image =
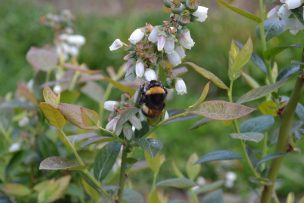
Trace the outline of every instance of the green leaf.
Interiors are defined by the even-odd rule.
[[[94,201],[95,199],[95,202],[98,202],[99,196],[99,192],[91,185],[86,181],[87,179],[86,180],[81,178],[81,183],[84,190]]]
[[[123,200],[127,203],[145,203],[145,201],[142,195],[139,193],[133,190],[127,189],[126,188],[123,192]]]
[[[265,136],[261,133],[257,132],[246,132],[242,133],[233,133],[229,135],[234,139],[238,139],[246,141],[260,142],[263,138]]]
[[[180,178],[184,178],[185,177],[178,167],[177,166],[175,162],[173,160],[172,165],[172,169],[175,175]]]
[[[204,196],[203,201],[205,203],[222,203],[223,201],[223,191],[220,189],[221,190],[217,190],[207,194],[207,195]]]
[[[261,160],[258,162],[257,161],[256,167],[257,167],[266,162],[271,160],[279,158],[286,155],[286,153],[279,152],[275,152],[275,153],[270,154],[266,156]]]
[[[58,107],[60,111],[64,116],[67,120],[78,127],[83,129],[94,130],[98,129],[97,125],[99,122],[99,116],[95,111],[82,107],[78,105],[64,103],[60,103],[58,106]]]
[[[208,192],[213,191],[223,186],[225,182],[222,180],[221,180],[205,185],[201,186],[197,188],[193,189],[194,194],[198,195],[203,193],[207,193]]]
[[[27,187],[21,184],[13,183],[6,183],[2,185],[1,184],[0,188],[7,194],[11,196],[27,196],[31,194],[31,190]]]
[[[198,73],[215,84],[218,87],[222,89],[227,89],[225,90],[229,89],[222,80],[221,80],[215,75],[211,72],[191,62],[188,62],[184,63],[184,64],[190,67],[191,68],[192,68]]]
[[[215,120],[232,120],[240,118],[245,116],[249,114],[255,110],[255,109],[249,107],[234,103],[218,100],[214,100],[212,101],[208,101],[201,104],[195,109],[190,112],[196,114]]]
[[[239,8],[233,6],[223,0],[217,0],[217,3],[229,9],[242,16],[246,18],[254,21],[258,23],[261,23],[262,21],[263,20],[259,18],[259,17],[252,14]]]
[[[199,120],[194,123],[190,128],[191,130],[196,129],[204,125],[210,121],[211,120],[207,118],[203,118]]]
[[[112,142],[107,144],[103,147],[103,148],[99,150],[95,158],[94,169],[94,175],[96,178],[96,179],[100,181],[104,179],[110,171],[112,168],[115,162],[120,151],[121,146],[122,145],[116,142]]]
[[[51,105],[55,108],[57,108],[57,107],[59,103],[59,97],[49,88],[51,87],[46,86],[43,90],[43,95],[45,102]]]
[[[288,79],[289,77],[294,75],[295,74],[299,73],[300,69],[300,64],[295,64],[291,65],[291,66],[280,71],[277,78],[277,81],[282,81],[280,80]]]
[[[274,116],[267,115],[263,115],[265,116],[260,116],[244,121],[240,126],[240,130],[242,133],[247,132],[258,132],[262,133],[267,131],[269,129],[274,125],[275,121],[273,117]]]
[[[139,109],[134,107],[132,107],[125,110],[125,111],[121,113],[119,118],[117,122],[115,133],[116,135],[120,135],[121,132],[123,128],[123,126],[133,115],[134,117],[137,112],[138,114]]]
[[[267,41],[279,35],[285,31],[285,23],[283,21],[276,18],[271,18],[273,19],[267,19],[264,21],[264,25],[265,35]],[[259,32],[259,27],[258,29],[258,34]]]
[[[53,156],[54,157],[49,157],[45,159],[41,162],[39,166],[39,170],[78,170],[82,168],[84,168],[78,163],[74,161],[71,161],[64,158],[63,157]]]
[[[163,145],[160,140],[148,138],[140,138],[136,140],[136,143],[142,148],[149,153],[151,157],[153,157],[162,149]]]
[[[258,108],[259,108],[259,109],[262,113],[266,115],[277,116],[277,110],[278,112],[277,104],[273,101],[265,101],[261,103]]]
[[[151,189],[153,190],[149,193],[148,200],[147,202],[150,203],[162,203],[162,202],[157,191],[157,189],[153,188],[155,189]]]
[[[279,46],[272,48],[269,49],[264,52],[264,56],[266,59],[270,59],[276,56],[276,55],[289,48],[303,48],[303,46],[299,44],[290,44],[292,45]]]
[[[248,85],[253,89],[259,88],[260,86],[258,82],[253,78],[249,75],[244,72],[241,73],[241,74],[245,80]]]
[[[160,168],[164,162],[165,160],[165,156],[159,153],[157,154],[153,157],[146,151],[145,150],[144,155],[150,169],[156,174],[158,173]]]
[[[196,153],[193,153],[189,158],[186,164],[186,171],[188,176],[191,180],[195,180],[195,179],[198,175],[200,171],[201,167],[200,165],[195,164],[199,157],[198,156]]]
[[[79,97],[80,96],[80,92],[77,90],[66,90],[62,92],[61,91],[60,97],[60,101],[63,103],[75,103]]]
[[[224,150],[219,151],[211,152],[201,157],[196,163],[198,163],[200,164],[212,161],[223,160],[229,160],[242,159],[242,156],[239,154],[235,152]]]
[[[55,126],[56,128],[61,129],[63,128],[66,122],[65,118],[64,117],[59,110],[55,108],[51,105],[43,102],[39,104],[39,106],[42,111],[51,125]]]
[[[129,120],[133,127],[134,125],[135,129],[139,130],[142,129],[142,124],[140,120],[141,119],[139,119],[134,115],[135,116],[131,116]]]
[[[240,104],[255,100],[263,97],[271,93],[279,88],[284,85],[284,83],[288,80],[282,80],[278,82],[270,85],[261,86],[261,87],[251,90],[242,96],[238,99],[237,103],[241,103]]]
[[[287,198],[286,203],[294,203],[295,201],[295,196],[293,192],[292,192],[288,193],[288,194]]]
[[[302,104],[298,103],[296,108],[296,112],[295,110],[296,114],[300,120],[304,121],[304,106]]]
[[[185,189],[190,188],[196,185],[192,180],[184,178],[172,178],[174,179],[169,179],[161,181],[156,184],[156,186],[161,187],[171,187],[181,189]]]
[[[209,92],[209,90],[210,82],[208,82],[204,87],[200,97],[194,104],[189,107],[189,108],[193,108],[195,107],[204,101],[205,101],[206,98]]]
[[[232,41],[231,48],[229,54],[229,71],[228,69],[229,79],[232,81],[236,80],[241,74],[243,67],[247,64],[251,57],[253,51],[253,47],[251,38],[249,38],[246,43],[242,48],[241,50],[238,50],[238,48],[234,41]]]
[[[130,124],[126,123],[123,125],[123,133],[124,137],[128,140],[131,140],[133,136],[134,133]]]

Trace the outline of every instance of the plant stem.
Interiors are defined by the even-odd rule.
[[[120,173],[119,185],[118,196],[117,203],[122,203],[123,199],[122,200],[123,193],[126,177],[127,162],[128,148],[128,144],[126,143],[123,145],[122,158]]]
[[[245,140],[241,140],[241,147],[244,159],[251,171],[255,177],[259,178],[260,176],[256,170],[255,169],[251,161],[247,152]],[[230,87],[228,91],[228,97],[230,102],[233,102],[233,87],[234,81],[231,81],[230,83]],[[236,133],[240,133],[239,125],[237,121],[238,120],[233,120],[233,126]]]
[[[302,92],[304,88],[304,73],[301,73],[299,77],[297,79],[293,92],[289,101],[282,115],[281,126],[280,125],[279,135],[276,147],[276,152],[281,152],[285,153],[287,151],[288,145],[288,138],[290,134],[292,126],[293,118],[294,114],[297,104],[300,99]],[[274,159],[271,163],[269,172],[267,178],[269,178],[272,183],[273,184],[264,186],[264,189],[262,194],[261,201],[263,203],[269,203],[271,200],[276,179],[281,165],[283,160],[283,157],[279,157],[281,158]],[[303,49],[302,57],[304,58],[304,51]]]

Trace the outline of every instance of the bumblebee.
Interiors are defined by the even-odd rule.
[[[167,95],[167,91],[164,87],[162,83],[159,81],[153,80],[149,82],[147,82],[141,86],[139,93],[139,105],[141,105],[141,110],[144,115],[149,118],[153,119],[157,118],[161,116],[164,108],[165,106],[165,100]]]

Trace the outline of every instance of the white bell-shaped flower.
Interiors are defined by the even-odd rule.
[[[146,70],[144,74],[145,77],[147,81],[156,80],[157,80],[157,76],[154,70],[153,70],[149,68],[147,69]]]
[[[184,30],[180,35],[179,41],[182,46],[187,49],[191,49],[194,45],[195,43],[191,37],[189,30]]]
[[[185,52],[184,48],[181,46],[177,46],[175,49],[175,50],[179,55],[181,58],[181,59],[185,58],[186,55]]]
[[[157,42],[158,38],[158,28],[156,27],[154,27],[150,34],[149,33],[148,39],[150,42],[155,43]]]
[[[117,115],[116,117],[115,117],[108,122],[106,126],[106,130],[113,132],[117,129],[116,128],[119,118]]]
[[[109,111],[113,111],[118,107],[119,103],[120,102],[114,101],[108,101],[104,102],[104,109],[108,110]]]
[[[303,4],[303,0],[285,0],[285,4],[286,4],[288,9],[291,10],[289,9],[294,9],[299,7]]]
[[[66,41],[70,44],[80,47],[81,46],[85,43],[86,40],[85,39],[82,35],[69,35],[69,37],[67,37]]]
[[[291,14],[291,11],[288,9],[286,4],[283,4],[278,10],[277,14],[279,18],[284,20],[288,18]]]
[[[175,88],[177,92],[178,95],[182,95],[187,93],[187,88],[185,83],[183,79],[181,78],[176,78],[175,84]]]
[[[170,52],[172,53],[167,54],[167,55],[169,62],[175,66],[181,64],[181,58],[179,54],[175,51]]]
[[[142,76],[143,78],[144,72],[144,64],[142,60],[140,59],[138,59],[135,66],[135,70],[136,76],[141,78]]]
[[[197,17],[197,21],[202,22],[203,22],[207,19],[208,15],[208,9],[207,7],[199,6],[198,5],[198,9],[193,13],[193,16]]]
[[[114,51],[120,49],[122,46],[123,48],[123,43],[120,39],[116,39],[111,45],[110,48],[109,46],[110,51]]]
[[[267,14],[267,18],[275,18],[279,15],[277,14],[280,7],[281,6],[276,5],[278,6],[273,7]]]
[[[135,44],[142,40],[144,36],[144,32],[139,28],[135,30],[134,30],[132,34],[130,36],[128,40],[131,42],[129,43]]]
[[[166,41],[166,37],[163,35],[158,35],[157,42],[157,47],[158,51],[162,51],[165,45]]]
[[[175,40],[172,38],[170,37],[166,39],[164,47],[165,52],[169,54],[170,53],[173,51],[174,51],[175,45]]]

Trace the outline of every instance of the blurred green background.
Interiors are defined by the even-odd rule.
[[[0,95],[4,96],[8,91],[14,91],[18,83],[29,80],[33,75],[32,69],[25,59],[25,55],[31,46],[41,46],[52,43],[53,36],[50,29],[41,25],[39,21],[41,16],[49,12],[56,12],[56,8],[47,1],[36,2],[27,0],[1,0],[0,14]],[[108,8],[100,9],[100,14],[97,7],[92,13],[86,8],[77,7],[75,26],[76,32],[85,36],[87,41],[81,50],[80,61],[87,64],[93,69],[105,70],[109,65],[117,69],[123,62],[124,51],[110,52],[108,47],[117,37],[126,42],[130,33],[136,28],[144,25],[148,22],[154,25],[168,18],[169,14],[164,11],[159,3],[138,12],[130,6],[135,2],[131,1],[125,12],[111,13],[104,13]],[[209,17],[205,23],[195,23],[189,27],[196,45],[187,55],[186,61],[191,61],[212,71],[228,84],[227,68],[228,60],[228,51],[232,39],[244,42],[250,37],[256,42],[256,28],[254,23],[228,11],[222,8],[217,8],[213,0],[203,2],[203,6],[210,6]],[[189,130],[194,121],[193,120],[171,124],[157,131],[157,135],[164,144],[163,152],[168,160],[173,160],[182,168],[188,157],[194,152],[201,155],[211,151],[222,149],[240,150],[239,141],[230,139],[229,134],[233,129],[229,123],[213,122],[195,130]],[[285,180],[281,186],[280,195],[285,196],[291,190],[299,193],[304,190],[303,171],[304,159],[294,154],[291,159],[285,160],[286,164],[280,176]],[[168,102],[168,109],[181,109],[190,105],[198,98],[206,80],[190,71],[186,74],[185,79],[188,89],[188,96],[175,96],[174,100]],[[279,54],[276,58],[279,62],[279,69],[286,67],[291,59],[297,60],[300,56],[299,50],[289,50]],[[303,41],[303,36],[290,37],[289,33],[284,33],[283,35],[270,41],[270,46],[281,45]],[[238,174],[244,178],[238,177],[234,192],[245,194],[249,191],[249,186],[243,186],[248,182],[247,173]],[[216,179],[215,172],[216,165],[203,166],[202,175],[208,179]],[[255,76],[262,85],[264,81],[262,72],[252,64],[248,64],[247,70],[250,74]],[[239,96],[250,89],[240,78],[236,86],[235,94]],[[208,99],[215,98],[226,98],[226,93],[212,86],[211,93]],[[243,165],[234,166],[228,166],[228,170],[242,171]],[[162,169],[164,174],[170,173],[170,162]],[[246,7],[253,12],[257,3],[252,3],[254,7]],[[255,44],[255,48],[259,54],[260,44]],[[260,148],[259,144],[251,144],[256,148]],[[117,99],[114,92],[112,99]]]

